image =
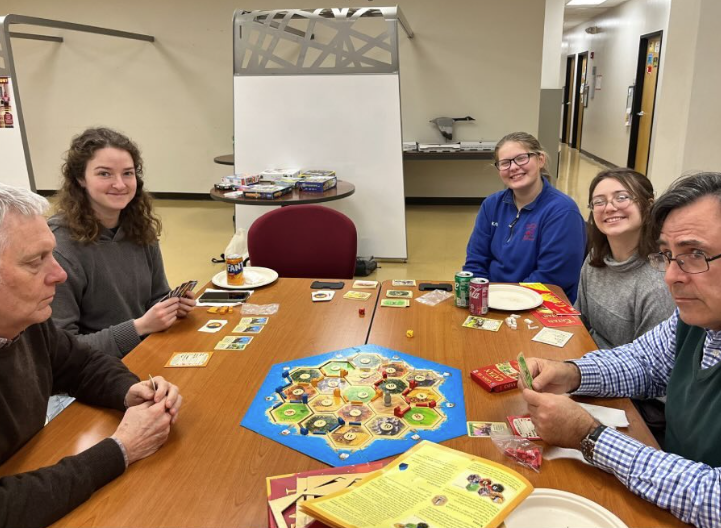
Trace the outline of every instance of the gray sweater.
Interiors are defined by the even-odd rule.
[[[636,254],[624,262],[616,262],[611,256],[605,259],[606,267],[598,268],[590,266],[588,256],[582,267],[577,300],[575,306],[582,314],[583,321],[597,345],[601,349],[609,349],[631,342],[671,316],[675,308],[673,300],[663,279],[664,275],[653,269],[647,261]]]
[[[133,320],[140,317],[169,291],[161,254],[158,244],[140,246],[125,239],[121,226],[115,233],[108,229],[103,229],[97,243],[82,244],[72,239],[69,231],[60,215],[55,215],[49,219],[48,223],[56,238],[57,244],[54,255],[68,275],[68,281],[57,286],[52,308],[52,319],[58,327],[77,335],[78,340],[104,353],[122,357],[140,343],[141,338],[136,332]]]

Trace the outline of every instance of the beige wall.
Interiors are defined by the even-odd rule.
[[[232,152],[232,66],[231,23],[233,10],[312,7],[307,1],[247,0],[240,4],[224,0],[200,3],[187,1],[91,0],[4,0],[4,12],[82,23],[155,35],[155,44],[78,33],[43,30],[48,34],[62,34],[66,41],[61,44],[13,39],[13,46],[37,188],[56,189],[62,155],[72,135],[91,125],[107,125],[126,131],[144,150],[148,188],[164,192],[204,192],[230,169],[212,163],[213,156]],[[496,139],[513,130],[537,131],[544,14],[544,2],[536,0],[407,0],[398,2],[416,35],[411,41],[401,32],[401,93],[404,140],[437,141],[441,138],[428,121],[437,116],[474,116],[478,121],[456,126],[458,140]],[[406,164],[406,196],[442,195],[463,196],[487,195],[501,187],[496,174],[487,165],[477,162],[412,162]],[[358,6],[357,0],[332,2],[332,6]],[[287,101],[289,112],[297,101]],[[16,25],[15,31],[31,30]]]

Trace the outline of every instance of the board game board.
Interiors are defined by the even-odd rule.
[[[272,367],[242,421],[242,426],[332,466],[342,466],[376,460],[404,452],[423,439],[438,442],[467,434],[461,370],[375,345],[362,345],[356,347],[277,364]]]

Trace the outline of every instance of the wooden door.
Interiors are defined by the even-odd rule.
[[[569,144],[571,143],[572,126],[572,108],[575,74],[575,56],[567,56],[566,75],[566,81],[564,89],[563,112],[563,117],[562,142]]]
[[[637,88],[641,92],[640,105],[636,112],[637,128],[635,154],[632,167],[641,174],[646,174],[649,158],[656,90],[658,78],[658,71],[660,62],[661,34],[642,40],[643,61],[644,65],[636,84]]]
[[[576,117],[576,121],[574,125],[574,138],[572,146],[581,151],[582,129],[585,105],[588,92],[587,79],[587,52],[578,55],[577,66],[577,71],[576,75],[578,80],[575,96],[574,113]]]

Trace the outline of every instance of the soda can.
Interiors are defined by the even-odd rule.
[[[226,263],[227,283],[232,286],[239,286],[244,284],[243,267],[243,259],[241,255],[234,254],[232,255],[227,255],[225,259]]]
[[[489,280],[482,278],[475,278],[470,281],[469,290],[469,310],[471,315],[478,316],[484,315],[488,313]]]
[[[462,271],[455,273],[455,306],[460,307],[467,308],[469,301],[469,285],[473,275],[471,272]]]

